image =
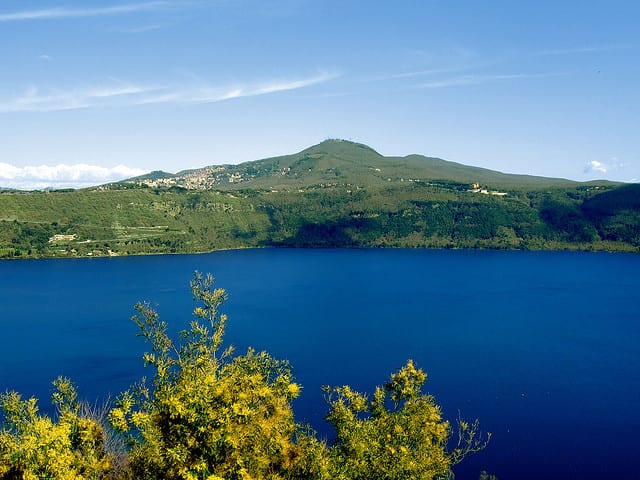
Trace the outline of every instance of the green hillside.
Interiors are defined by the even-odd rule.
[[[156,172],[124,182],[75,191],[31,192],[0,192],[0,258],[89,256],[204,252],[218,249],[275,246],[308,247],[403,247],[600,250],[640,251],[640,186],[600,182],[581,183],[560,179],[506,174],[417,155],[402,157],[384,157],[366,145],[331,139],[292,155],[233,165],[213,166],[176,174]]]
[[[537,188],[553,186],[571,186],[577,183],[564,179],[556,179],[523,175],[506,174],[486,169],[468,166],[436,158],[414,155],[403,157],[385,157],[366,145],[343,140],[328,140],[292,155],[268,158],[236,165],[221,165],[180,172],[174,175],[161,174],[138,177],[125,183],[139,183],[145,180],[147,185],[180,186],[186,188],[215,188],[227,190],[250,189],[284,189],[289,190],[319,185],[350,186],[369,188],[400,182],[454,182],[463,183],[466,189],[476,182],[490,189]]]

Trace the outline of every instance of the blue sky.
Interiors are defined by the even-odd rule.
[[[501,171],[586,180],[599,178],[640,182],[640,1],[458,1],[240,0],[122,1],[4,0],[0,8],[0,187],[84,186],[157,169],[173,172],[212,164],[233,163],[295,152],[328,138],[344,138],[368,144],[384,155],[423,154]]]

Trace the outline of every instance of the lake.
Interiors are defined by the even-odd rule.
[[[146,347],[130,318],[137,300],[150,301],[175,331],[186,325],[194,308],[188,286],[194,270],[211,273],[230,296],[222,310],[230,316],[226,339],[242,353],[249,345],[292,363],[297,381],[305,388],[293,405],[298,419],[310,422],[324,437],[331,438],[331,431],[322,420],[327,411],[320,386],[348,384],[361,391],[370,391],[411,358],[429,374],[425,390],[435,396],[447,418],[480,419],[482,428],[494,433],[489,447],[456,468],[457,478],[476,479],[483,468],[503,479],[566,478],[594,479],[637,477],[640,449],[636,440],[640,425],[640,332],[638,255],[594,253],[407,250],[308,250],[262,249],[168,256],[0,262],[0,321],[4,339],[0,362],[0,390],[11,389],[40,398],[41,407],[49,408],[50,382],[60,374],[73,378],[82,397],[92,402],[114,396],[146,373],[140,358]]]

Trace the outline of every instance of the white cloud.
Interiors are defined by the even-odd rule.
[[[112,182],[144,174],[144,170],[120,165],[113,167],[106,167],[84,164],[69,165],[65,164],[59,164],[54,166],[46,165],[18,167],[7,163],[0,163],[0,187],[28,190],[51,188],[80,188]]]
[[[265,95],[308,87],[328,81],[337,77],[339,75],[324,72],[312,77],[285,81],[276,81],[238,86],[226,86],[204,85],[161,88],[152,94],[139,96],[135,104],[196,104],[215,103],[228,100],[248,97]]]
[[[273,81],[242,86],[189,85],[183,86],[138,86],[118,81],[116,85],[68,90],[52,89],[42,92],[36,87],[28,87],[21,96],[0,102],[0,113],[31,112],[47,112],[99,107],[125,107],[154,104],[190,104],[213,103],[238,98],[265,95],[308,87],[336,78],[337,74],[321,73],[315,76],[287,81]]]
[[[132,85],[117,85],[115,86],[68,90],[51,89],[43,93],[35,86],[28,87],[22,95],[0,103],[0,113],[23,112],[40,112],[68,110],[86,108],[94,106],[106,106],[126,103],[135,97],[157,90],[157,87],[140,87]],[[128,101],[125,97],[129,97]]]
[[[605,161],[597,161],[595,160],[591,161],[584,167],[583,172],[586,174],[607,174],[608,177],[615,177],[623,181],[634,183],[634,181],[627,178],[629,174],[628,171],[633,168],[633,164],[621,161],[618,157],[612,157]]]
[[[598,172],[603,173],[607,173],[608,169],[607,165],[598,161],[594,161],[596,160],[590,162],[585,166],[584,171],[586,173]]]
[[[559,76],[562,74],[556,73],[541,73],[537,74],[507,74],[487,75],[471,74],[447,78],[417,85],[417,88],[431,89],[434,88],[443,88],[459,86],[465,86],[478,85],[491,82],[500,81],[526,79],[552,77]]]
[[[153,10],[178,4],[177,2],[163,1],[150,1],[148,2],[132,3],[128,4],[104,7],[84,8],[55,8],[35,10],[30,10],[8,13],[0,13],[0,22],[7,22],[54,19],[103,16],[118,15]]]
[[[206,88],[198,90],[186,90],[182,91],[182,100],[186,103],[212,103],[237,98],[265,95],[275,93],[299,89],[322,83],[337,77],[337,75],[328,73],[321,73],[315,76],[302,79],[283,81],[274,81],[241,87],[222,87]]]
[[[422,76],[432,76],[442,74],[446,74],[457,73],[464,70],[470,70],[476,67],[466,66],[467,67],[447,68],[437,68],[425,70],[410,71],[399,73],[394,73],[387,75],[366,79],[365,81],[380,81],[393,80],[407,78],[412,78]]]

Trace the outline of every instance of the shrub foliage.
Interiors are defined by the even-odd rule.
[[[227,317],[218,310],[227,297],[224,289],[214,288],[213,276],[196,273],[190,287],[197,304],[192,322],[174,341],[167,332],[167,325],[148,304],[136,304],[137,313],[133,318],[150,347],[143,360],[154,369],[151,383],[143,380],[119,396],[108,414],[109,428],[97,417],[84,414],[71,381],[59,377],[53,399],[58,413],[55,420],[39,414],[36,399],[23,400],[15,391],[0,396],[0,405],[4,413],[4,426],[0,434],[0,479],[100,479],[260,480],[311,479],[317,480],[412,479],[421,480],[449,478],[452,467],[469,454],[484,448],[490,437],[480,434],[477,421],[470,424],[458,419],[456,430],[446,421],[432,396],[421,393],[427,375],[410,360],[370,397],[346,387],[323,387],[329,407],[328,421],[334,426],[336,437],[331,446],[318,439],[309,427],[296,423],[291,403],[302,389],[294,380],[288,363],[251,349],[237,356],[231,347],[222,348]],[[124,453],[111,447],[113,430],[126,439],[128,447]]]
[[[23,400],[17,392],[9,392],[0,396],[0,406],[4,414],[4,427],[0,434],[0,478],[32,480],[41,479],[56,479],[73,480],[105,478],[112,470],[111,458],[105,453],[106,436],[102,425],[96,420],[82,413],[75,389],[70,380],[60,377],[54,383],[53,403],[57,408],[57,418],[54,420],[39,413],[36,399]]]

